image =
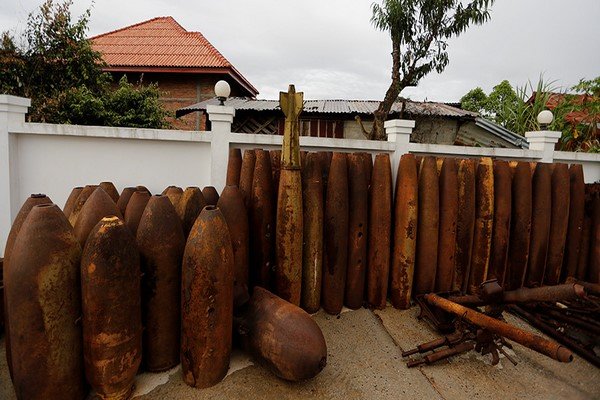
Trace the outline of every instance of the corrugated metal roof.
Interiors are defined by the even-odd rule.
[[[370,100],[305,100],[303,113],[360,114],[372,114],[378,107],[380,101]],[[418,102],[406,101],[406,110],[407,114],[418,115],[473,119],[479,116],[477,113],[472,112],[453,107],[443,103],[427,102]],[[265,100],[234,97],[226,100],[225,104],[239,110],[272,111],[280,109],[278,100]],[[194,111],[205,110],[207,105],[212,104],[218,104],[217,99],[211,99],[186,107],[182,108],[177,111],[177,116],[181,116]],[[401,107],[401,102],[396,102],[393,106],[391,112],[396,113],[400,111]]]
[[[159,17],[90,38],[93,48],[101,53],[104,61],[113,69],[117,67],[163,67],[186,68],[229,68],[235,76],[240,79],[252,94],[259,93],[210,42],[199,32],[188,32],[171,17],[167,17]]]
[[[524,148],[529,148],[529,144],[526,139],[526,138],[503,127],[491,121],[484,118],[479,117],[475,119],[475,124],[483,129],[508,142],[512,144],[517,147]]]

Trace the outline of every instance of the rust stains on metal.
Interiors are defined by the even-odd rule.
[[[327,364],[327,348],[325,340],[320,328],[308,314],[298,307],[279,298],[266,290],[256,287],[244,315],[236,319],[236,332],[239,336],[243,347],[277,376],[288,381],[299,381],[314,378]]]
[[[238,186],[240,181],[241,167],[242,163],[242,159],[241,150],[238,148],[233,148],[229,150],[228,166],[227,169],[226,181],[226,185],[234,185]]]
[[[144,328],[143,339],[143,361],[147,370],[155,372],[167,370],[179,364],[180,341],[180,322],[181,266],[185,244],[185,237],[179,217],[169,199],[163,195],[150,198],[141,217],[137,231],[136,241],[140,254],[142,277],[143,323]]]
[[[86,185],[80,193],[76,200],[71,213],[68,217],[70,224],[74,227],[80,212],[83,206],[89,197],[95,190],[99,186],[95,185]]]
[[[180,199],[183,194],[183,190],[181,187],[170,185],[172,186],[169,186],[163,190],[162,195],[166,195],[169,199],[175,208],[177,209],[178,205]]]
[[[201,211],[207,204],[201,191],[198,187],[187,187],[183,193],[178,203],[176,210],[182,224],[182,225],[186,239],[192,227]]]
[[[82,256],[81,271],[83,325],[84,361],[87,380],[102,399],[128,399],[133,389],[134,379],[142,359],[142,333],[140,291],[140,260],[134,237],[122,221],[116,217],[108,217],[102,219],[91,231]]]
[[[435,287],[436,292],[443,292],[452,290],[454,281],[454,275],[456,244],[456,232],[458,216],[458,172],[455,158],[443,158],[442,166],[440,171],[439,186],[440,197],[438,254]]]
[[[343,306],[348,252],[348,220],[349,216],[348,193],[348,174],[346,154],[335,152],[332,157],[329,170],[324,215],[324,251],[322,287],[322,307],[327,313],[335,315],[341,311]]]
[[[270,150],[269,153],[271,162],[272,174],[272,184],[273,186],[272,193],[277,194],[279,190],[279,185],[281,166],[281,158],[282,154],[281,150]],[[276,208],[277,199],[278,198],[274,197],[274,207]]]
[[[84,383],[81,324],[78,320],[81,314],[80,269],[81,249],[69,223],[62,211],[55,204],[41,204],[32,208],[21,228],[13,246],[5,276],[6,306],[10,320],[9,329],[14,388],[18,399],[83,399],[87,393]]]
[[[96,225],[103,217],[114,216],[122,218],[122,216],[116,205],[111,198],[101,187],[97,187],[87,200],[81,210],[74,227],[74,233],[79,242],[82,247],[84,246],[89,234]]]
[[[568,224],[565,249],[561,274],[563,283],[569,277],[575,277],[577,272],[577,264],[581,248],[581,244],[583,228],[585,207],[585,188],[583,172],[583,168],[581,164],[574,164],[569,168],[570,194]]]
[[[202,190],[202,195],[203,195],[206,202],[206,205],[216,205],[219,199],[219,195],[214,186],[205,186]]]
[[[227,373],[232,344],[233,293],[234,271],[234,254],[226,221],[219,209],[215,206],[208,206],[203,209],[191,231],[185,248],[182,271],[182,291],[181,358],[183,379],[190,386],[201,388],[213,386],[222,380]]]
[[[244,151],[243,156],[241,168],[240,177],[239,188],[242,194],[246,208],[249,210],[250,208],[250,203],[252,196],[253,177],[254,173],[256,158],[255,150],[249,149]]]
[[[508,162],[501,160],[494,160],[494,216],[491,251],[489,267],[486,280],[497,278],[500,286],[504,286],[508,257],[511,218],[512,196],[512,172]]]
[[[145,208],[148,202],[152,196],[148,192],[144,191],[137,190],[131,197],[126,209],[124,216],[124,221],[126,225],[130,230],[134,236],[136,236],[139,223]]]
[[[544,278],[544,285],[557,285],[560,280],[563,261],[564,251],[566,243],[569,219],[570,197],[570,179],[568,165],[561,163],[555,163],[552,175],[551,198],[551,218],[547,257]]]
[[[368,220],[368,197],[369,193],[368,188],[370,177],[367,177],[367,171],[365,167],[365,161],[361,152],[347,155],[348,169],[348,177],[349,211],[348,252],[348,262],[346,278],[345,297],[345,305],[351,309],[357,309],[362,307],[365,288],[367,265],[368,261],[367,256],[367,242]]]
[[[417,165],[413,154],[403,154],[400,160],[395,191],[396,195],[394,209],[394,233],[390,285],[390,294],[392,305],[400,309],[409,309],[414,276],[418,217],[418,188]]]
[[[458,164],[458,208],[456,238],[455,261],[455,268],[453,289],[464,293],[467,289],[470,271],[475,218],[475,203],[476,199],[475,192],[475,173],[477,166],[477,161],[474,159],[461,159]]]

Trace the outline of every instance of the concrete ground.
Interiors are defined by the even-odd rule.
[[[515,366],[502,356],[499,366],[491,366],[489,358],[471,352],[437,364],[408,369],[400,353],[438,335],[425,323],[416,319],[418,308],[401,312],[389,307],[374,313],[365,309],[345,312],[338,316],[330,316],[321,311],[313,316],[322,329],[328,345],[328,365],[318,376],[308,382],[290,383],[279,379],[241,353],[235,352],[229,374],[220,384],[208,389],[200,390],[189,387],[182,381],[180,367],[161,374],[141,374],[137,379],[135,397],[140,400],[199,399],[295,399],[299,398],[332,399],[525,399],[600,399],[600,370],[578,357],[571,364],[562,364],[516,344],[513,351],[519,365]],[[13,400],[15,396],[8,375],[4,353],[4,339],[0,343],[0,399]],[[506,314],[508,322],[529,330],[536,331],[518,318]]]

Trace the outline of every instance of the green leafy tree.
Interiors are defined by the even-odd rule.
[[[166,112],[158,99],[158,90],[155,86],[133,85],[121,81],[115,94],[111,85],[111,76],[102,70],[104,64],[100,53],[94,50],[86,37],[90,15],[90,9],[74,20],[71,13],[72,0],[61,2],[46,0],[37,11],[29,14],[23,40],[24,45],[19,47],[8,33],[3,33],[0,51],[0,92],[29,97],[33,102],[28,116],[31,121],[93,125],[112,125],[159,128],[167,126],[164,120]],[[133,109],[125,108],[125,104],[139,106]]]
[[[374,113],[374,124],[369,133],[363,127],[363,131],[369,139],[385,140],[384,122],[400,93],[406,86],[415,85],[425,76],[432,71],[442,72],[449,62],[447,50],[448,40],[462,33],[472,24],[482,24],[489,19],[489,10],[494,0],[471,0],[467,2],[456,0],[382,0],[381,4],[373,3],[371,21],[376,28],[389,33],[392,44],[392,80],[383,100]]]
[[[479,114],[485,115],[487,111],[487,96],[483,90],[479,87],[471,90],[467,93],[460,99],[461,107],[466,110],[481,113]]]
[[[515,109],[519,101],[517,94],[511,85],[507,80],[503,80],[501,83],[495,86],[492,91],[487,97],[485,108],[485,115],[492,117],[496,123],[506,126],[511,118],[511,110]]]

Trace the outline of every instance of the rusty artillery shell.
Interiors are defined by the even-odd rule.
[[[178,216],[167,196],[151,196],[147,203],[140,220],[137,230],[136,242],[140,255],[141,270],[143,274],[141,285],[142,303],[142,322],[144,327],[143,338],[143,361],[147,370],[155,372],[167,370],[179,364],[180,338],[181,272],[180,268],[182,261],[185,244],[185,236]]]
[[[142,191],[136,191],[132,196],[127,206],[124,216],[124,221],[126,225],[130,230],[134,238],[137,234],[137,231],[141,217],[148,202],[152,196],[148,192]]]
[[[585,214],[582,231],[581,246],[577,265],[576,278],[579,280],[583,280],[587,279],[587,271],[589,260],[590,248],[591,224],[591,217]]]
[[[339,314],[343,306],[345,286],[348,250],[348,229],[349,217],[347,154],[335,152],[332,157],[329,171],[324,212],[324,253],[322,283],[322,307],[328,314]]]
[[[79,269],[81,257],[81,249],[70,225],[62,211],[55,204],[42,204],[32,208],[21,228],[12,248],[5,277],[6,307],[10,319],[9,330],[14,388],[18,399],[83,399],[86,395],[83,374],[82,335],[80,322],[81,306]]]
[[[177,205],[176,210],[181,222],[185,237],[187,237],[197,217],[201,211],[207,204],[201,191],[198,187],[187,187],[183,193]]]
[[[140,260],[134,237],[124,223],[117,216],[103,218],[93,229],[84,248],[81,263],[81,278],[84,364],[87,380],[102,399],[128,399],[133,388],[134,379],[142,359],[142,333],[140,291]]]
[[[231,148],[229,151],[229,155],[226,180],[226,185],[239,185],[241,169],[242,161],[241,149],[237,148]]]
[[[242,194],[246,208],[246,209],[250,209],[251,204],[250,204],[252,196],[253,178],[255,166],[256,158],[256,154],[254,150],[250,149],[244,151],[241,168],[240,177],[239,188]],[[271,190],[272,193],[277,193]]]
[[[568,165],[561,163],[556,163],[552,172],[551,195],[551,220],[545,271],[544,276],[544,285],[557,285],[560,280],[564,252],[569,219],[570,197],[570,181]]]
[[[71,225],[74,227],[83,206],[87,200],[95,190],[99,186],[95,185],[86,185],[82,190],[76,200],[71,214],[67,217]]]
[[[569,169],[570,187],[569,214],[565,249],[561,274],[561,282],[565,282],[567,277],[576,277],[577,271],[577,264],[581,247],[581,242],[582,236],[585,205],[585,188],[582,164],[574,164]]]
[[[281,167],[281,157],[282,153],[281,150],[270,150],[269,153],[271,162],[272,174],[272,187],[273,185],[272,193],[278,194],[279,188],[280,175]],[[274,207],[276,207],[277,199],[278,198],[274,197],[275,202]],[[301,165],[304,166],[304,164]]]
[[[440,201],[439,224],[438,255],[435,288],[436,292],[444,292],[452,290],[454,281],[455,258],[456,244],[456,229],[458,217],[458,174],[456,160],[452,158],[444,158],[440,171],[439,184]]]
[[[376,154],[372,173],[369,203],[368,232],[367,294],[367,300],[371,308],[382,309],[386,306],[389,276],[391,244],[392,204],[392,186],[391,165],[388,153]]]
[[[119,198],[119,194],[116,188],[113,183],[108,181],[103,181],[105,182],[101,182],[98,186],[102,188],[111,198],[115,204],[117,203]]]
[[[4,250],[3,273],[2,279],[6,284],[9,268],[9,261],[15,242],[24,222],[34,206],[44,204],[50,204],[53,202],[44,194],[32,194],[24,203],[15,218],[11,227]],[[5,308],[4,312],[5,338],[5,343],[7,364],[11,378],[13,377],[11,354],[10,343],[9,317],[6,296],[6,291],[4,291],[3,298]]]
[[[493,165],[494,177],[494,217],[490,261],[486,280],[496,278],[501,286],[504,286],[508,257],[508,251],[509,247],[512,199],[512,172],[508,162],[501,160],[495,160]]]
[[[367,263],[367,240],[369,204],[368,199],[369,194],[368,187],[370,178],[367,177],[364,158],[361,154],[355,153],[347,155],[348,171],[348,180],[349,210],[353,210],[349,214],[348,245],[348,262],[346,276],[345,299],[344,303],[348,308],[355,309],[362,307],[365,290]]]
[[[592,209],[591,216],[589,254],[589,262],[586,280],[591,283],[600,283],[600,195],[596,192],[591,202]]]
[[[67,199],[63,208],[63,213],[68,217],[71,213],[75,205],[77,198],[83,189],[83,187],[76,187],[74,188],[73,188]]]
[[[122,215],[124,215],[126,210],[127,205],[130,200],[130,199],[133,194],[137,189],[134,187],[127,187],[125,188],[124,188],[119,197],[119,199],[116,204],[120,211]]]
[[[318,312],[320,305],[322,280],[323,246],[323,214],[324,210],[322,176],[320,157],[317,153],[309,153],[305,165],[302,170],[303,200],[303,215],[304,219],[303,230],[303,246],[302,295],[302,308],[310,313]]]
[[[236,331],[244,348],[277,376],[288,381],[299,381],[313,378],[326,366],[327,358],[327,347],[324,337],[320,328],[308,314],[297,306],[283,300],[263,288],[255,288],[254,292],[244,315],[235,320]]]
[[[176,209],[178,208],[178,204],[183,194],[183,190],[181,187],[175,186],[169,186],[163,190],[162,194],[167,196],[173,205]]]
[[[116,216],[122,219],[122,216],[116,205],[111,198],[102,188],[98,187],[89,197],[82,208],[74,228],[74,233],[79,242],[82,249],[91,231],[102,218],[110,216]]]
[[[366,176],[368,181],[368,186],[370,187],[372,175],[373,163],[373,159],[371,153],[363,152],[359,153],[358,153],[362,158],[364,163],[365,173]]]
[[[256,158],[251,195],[249,211],[249,230],[254,233],[250,237],[250,266],[249,275],[251,287],[258,286],[265,288],[269,288],[271,284],[272,266],[272,249],[275,226],[274,221],[272,182],[272,176],[269,155],[267,151],[257,149],[254,154]]]
[[[538,163],[532,181],[532,222],[529,260],[525,277],[524,286],[529,287],[541,286],[545,268],[549,237],[551,218],[551,179],[550,164],[542,163]]]
[[[494,215],[494,182],[493,163],[491,158],[487,157],[483,157],[478,166],[476,176],[476,214],[471,262],[469,278],[469,283],[467,289],[468,294],[474,294],[478,292],[479,285],[486,279],[490,256]]]
[[[415,258],[417,235],[418,213],[418,189],[417,166],[414,155],[410,154],[401,155],[396,183],[394,211],[394,231],[393,248],[390,283],[390,296],[392,305],[396,308],[403,309],[409,309],[412,290],[415,265]]]
[[[219,195],[215,187],[211,186],[205,186],[202,190],[202,195],[203,195],[206,202],[206,205],[212,205],[216,206],[216,203],[217,205],[219,199]]]
[[[522,287],[525,276],[529,256],[532,210],[532,175],[531,168],[528,162],[518,162],[513,172],[512,191],[511,221],[509,239],[509,252],[507,268],[505,275],[504,285],[507,290],[515,290]]]
[[[435,157],[427,156],[422,159],[419,171],[418,181],[418,219],[416,253],[414,277],[413,294],[417,295],[432,292],[435,288],[435,276],[437,268],[438,237],[439,225],[439,184]]]
[[[241,192],[236,185],[227,185],[222,192],[217,205],[226,220],[230,235],[232,244],[234,260],[234,308],[236,309],[248,301],[249,297],[249,271],[248,267],[249,261],[249,235],[248,214],[246,210]]]
[[[210,387],[221,381],[227,373],[232,344],[234,257],[229,231],[224,217],[216,206],[207,206],[202,211],[192,229],[185,247],[182,271],[182,279],[181,310],[182,314],[181,357],[183,378],[188,385],[200,388]]]
[[[475,219],[475,204],[476,200],[475,189],[475,173],[477,166],[476,160],[472,159],[461,159],[458,165],[458,210],[456,236],[455,263],[454,284],[453,289],[465,293],[467,289],[470,272],[473,239]]]

